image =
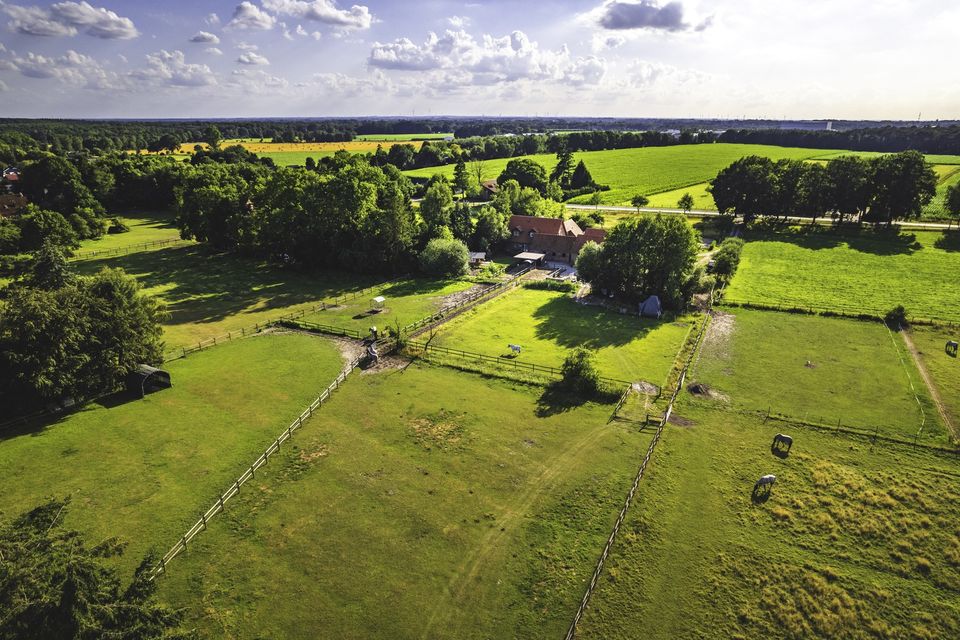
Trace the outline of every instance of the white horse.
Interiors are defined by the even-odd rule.
[[[776,476],[772,474],[768,474],[760,477],[757,481],[754,486],[754,490],[755,492],[763,488],[769,491],[773,488],[772,487],[776,480]]]
[[[774,436],[773,442],[773,446],[775,449],[779,449],[781,444],[786,446],[788,453],[792,447],[793,441],[792,437],[788,435],[779,433]]]

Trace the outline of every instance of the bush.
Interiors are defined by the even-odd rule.
[[[738,267],[741,255],[743,244],[743,240],[739,238],[729,237],[721,242],[717,251],[714,255],[714,262],[713,271],[720,279],[728,279],[733,276]]]
[[[461,241],[453,239],[435,238],[429,241],[420,255],[420,265],[423,272],[430,275],[445,277],[446,276],[460,276],[466,274],[468,270],[468,250],[466,245]]]
[[[907,324],[907,314],[903,305],[899,305],[886,313],[884,320],[891,328],[899,328]]]
[[[111,219],[110,225],[106,233],[112,234],[116,234],[129,232],[129,227],[123,223],[120,219],[115,217]]]
[[[593,353],[581,347],[574,350],[565,360],[561,368],[562,378],[558,386],[568,392],[584,398],[594,397],[598,395],[601,389],[599,373],[595,363]]]
[[[529,289],[556,291],[567,293],[575,292],[578,288],[577,284],[569,280],[541,279],[543,280],[525,281],[522,286]]]

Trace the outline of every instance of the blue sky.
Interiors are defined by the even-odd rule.
[[[310,0],[162,1],[124,0],[36,2],[0,0],[0,116],[71,117],[228,117],[366,115],[557,115],[911,119],[960,118],[960,84],[955,82],[955,25],[960,24],[960,5],[939,0],[775,0],[606,0],[454,2],[435,0],[412,2]]]

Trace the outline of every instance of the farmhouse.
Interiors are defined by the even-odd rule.
[[[575,221],[556,218],[548,218],[518,215],[512,215],[509,222],[511,248],[515,251],[542,253],[548,262],[562,262],[573,265],[580,250],[587,241],[602,243],[606,234],[604,230],[591,228],[584,231]]]

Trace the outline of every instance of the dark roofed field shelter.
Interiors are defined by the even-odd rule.
[[[167,371],[144,364],[140,364],[137,368],[126,375],[126,389],[142,399],[147,393],[172,386],[170,375]]]

